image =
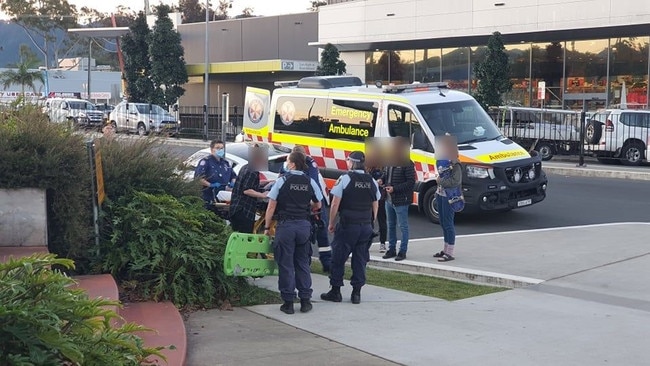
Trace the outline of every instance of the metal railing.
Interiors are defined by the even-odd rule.
[[[610,109],[595,112],[543,109],[505,106],[490,109],[489,114],[503,134],[526,149],[538,151],[544,160],[549,160],[556,155],[570,155],[578,157],[582,166],[585,156],[592,156],[605,163],[622,163],[628,165],[639,165],[649,157],[648,145],[650,138],[650,110]]]
[[[208,139],[221,138],[223,129],[227,140],[232,141],[241,130],[243,126],[242,108],[235,106],[229,108],[229,120],[222,127],[222,108],[218,107],[208,107],[207,137],[205,133],[205,129],[204,106],[180,106],[177,113],[180,121],[180,136],[185,138]]]

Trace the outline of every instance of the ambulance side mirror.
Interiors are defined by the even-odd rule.
[[[433,152],[433,147],[432,147],[423,131],[420,128],[413,133],[412,138],[412,148],[415,149],[426,151]]]

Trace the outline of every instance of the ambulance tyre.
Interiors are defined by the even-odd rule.
[[[426,192],[423,201],[423,208],[426,215],[429,220],[434,223],[439,223],[439,215],[437,211],[436,204],[436,194],[437,186],[431,186]]]

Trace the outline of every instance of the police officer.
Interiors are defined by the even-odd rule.
[[[315,232],[315,238],[318,248],[319,258],[324,272],[329,272],[330,268],[332,253],[327,230],[329,211],[328,213],[329,201],[325,191],[325,183],[321,174],[320,173],[318,165],[312,157],[306,154],[305,147],[298,145],[293,148],[293,151],[305,154],[306,158],[306,162],[307,170],[304,172],[316,182],[324,197],[321,203],[322,207],[319,217],[322,223]],[[281,168],[281,174],[284,172]]]
[[[377,183],[370,174],[365,172],[364,163],[365,157],[362,151],[354,151],[348,156],[347,161],[349,172],[341,176],[331,191],[333,198],[331,206],[329,231],[334,233],[334,238],[332,243],[333,253],[330,277],[331,291],[321,294],[321,299],[328,301],[341,302],[342,298],[340,290],[343,284],[344,267],[348,257],[352,253],[352,276],[350,282],[353,288],[351,298],[352,304],[359,304],[361,288],[365,283],[365,277],[366,265],[369,260],[369,249],[372,239],[373,232],[372,223],[376,220],[378,209],[378,204],[381,194]],[[337,215],[341,215],[338,224],[333,226]]]
[[[225,145],[223,141],[217,140],[213,140],[210,144],[210,156],[204,158],[199,162],[195,171],[194,177],[199,179],[201,184],[204,188],[202,190],[202,197],[205,202],[206,208],[211,209],[218,193],[220,191],[232,188],[237,177],[229,162],[224,159],[225,155]]]
[[[308,176],[304,173],[307,168],[304,154],[297,152],[292,152],[287,159],[288,172],[275,183],[268,195],[269,201],[267,210],[265,214],[265,234],[269,235],[270,225],[275,214],[277,221],[273,245],[274,249],[274,257],[279,269],[278,285],[284,304],[280,307],[281,311],[287,314],[293,314],[296,288],[301,302],[300,312],[309,312],[312,308],[311,299],[312,291],[311,287],[310,258],[311,245],[310,241],[311,227],[309,220],[312,211],[320,209],[323,197],[318,185]]]

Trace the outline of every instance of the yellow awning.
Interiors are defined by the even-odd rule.
[[[284,60],[280,59],[272,60],[243,61],[231,62],[218,62],[209,64],[209,74],[226,74],[247,73],[270,72],[277,72],[281,71],[290,72],[315,72],[319,63],[312,61]],[[205,71],[205,64],[187,64],[188,76],[196,76],[203,75]]]

